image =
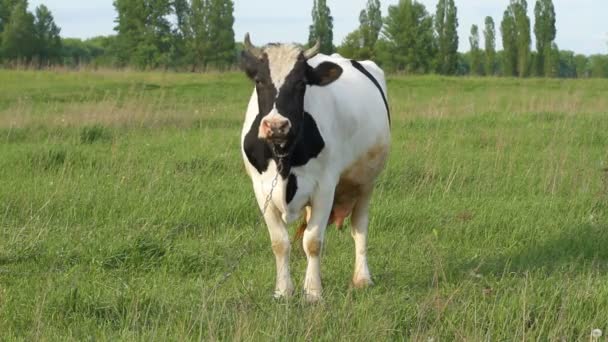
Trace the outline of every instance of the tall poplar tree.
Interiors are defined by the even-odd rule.
[[[477,25],[472,25],[469,40],[470,44],[471,66],[471,75],[483,75],[482,58],[481,60],[480,43],[479,30]]]
[[[501,63],[502,63],[502,72],[503,76],[511,77],[517,75],[517,34],[515,24],[515,19],[510,7],[504,12],[501,24],[501,32],[503,47],[503,51]]]
[[[516,32],[517,56],[517,70],[519,77],[524,77],[528,76],[529,68],[531,60],[530,61],[531,53],[531,34],[530,19],[527,13],[527,4],[526,0],[512,0],[512,3],[515,21]]]
[[[437,37],[437,45],[438,49],[437,56],[437,71],[441,74],[451,75],[456,73],[458,64],[458,46],[459,42],[457,30],[458,26],[457,9],[453,0],[439,0],[436,10],[435,21],[435,29]]]
[[[366,8],[361,11],[359,18],[360,25],[356,30],[348,34],[339,48],[338,46],[338,52],[343,56],[355,59],[375,59],[376,55],[376,47],[383,24],[381,9],[381,5],[379,0],[368,0]]]
[[[486,75],[491,76],[495,75],[496,53],[496,32],[495,25],[494,21],[492,17],[488,16],[485,20],[484,38],[485,42],[485,69]]]
[[[379,0],[368,0],[366,9],[362,10],[359,17],[360,23],[360,28],[362,36],[364,49],[365,48],[372,52],[378,39],[383,25],[381,9],[381,5]]]
[[[511,0],[510,4],[504,13],[503,20],[501,24],[501,31],[503,39],[504,52],[503,61],[503,71],[506,76],[515,76],[524,77],[528,75],[531,53],[530,47],[531,43],[530,24],[530,19],[527,14],[527,4],[526,0]]]
[[[552,57],[556,55],[552,50],[553,44],[556,37],[556,16],[554,6],[552,0],[537,0],[535,7],[535,20],[534,31],[536,39],[537,60],[536,61],[536,74],[539,76],[552,76],[555,66],[559,61]]]
[[[333,37],[333,17],[331,16],[331,12],[326,0],[314,0],[312,12],[312,24],[309,29],[309,37],[308,42],[311,46],[315,44],[318,39],[321,44],[320,52],[326,54],[330,54],[334,52]]]

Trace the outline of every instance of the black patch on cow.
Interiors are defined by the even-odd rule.
[[[256,89],[258,97],[258,104],[260,112],[265,115],[271,111],[274,105],[274,100],[278,93],[272,81],[270,72],[268,55],[264,53],[261,58],[257,58],[248,53],[243,52],[242,60],[243,68],[248,76],[255,82]]]
[[[258,137],[258,128],[264,115],[258,113],[250,129],[244,139],[243,145],[244,151],[249,161],[255,168],[261,174],[267,170],[269,161],[273,156],[271,148],[268,144]]]
[[[352,64],[354,68],[358,70],[371,80],[380,92],[381,95],[385,104],[389,121],[389,125],[391,121],[390,111],[387,99],[385,94],[381,86],[376,78],[358,62],[354,60],[351,60],[351,64]]]
[[[297,178],[294,174],[290,174],[288,180],[286,190],[286,203],[289,205],[294,198],[298,188],[297,183]]]
[[[325,143],[314,119],[309,113],[305,112],[298,133],[295,137],[293,142],[289,143],[284,149],[280,147],[276,146],[276,150],[281,154],[286,152],[287,156],[281,160],[283,167],[281,174],[283,179],[287,179],[292,167],[297,167],[305,165],[312,159],[316,158],[321,153],[325,146]],[[267,170],[270,160],[274,160],[278,165],[279,159],[273,153],[271,145],[258,137],[258,128],[264,115],[258,114],[244,140],[243,147],[248,160],[256,169],[261,174]]]
[[[304,111],[304,116],[300,133],[297,138],[296,144],[290,157],[290,166],[295,167],[306,165],[310,159],[317,158],[324,148],[325,144],[314,118],[308,113]]]

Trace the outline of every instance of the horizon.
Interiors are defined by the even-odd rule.
[[[260,45],[272,42],[306,42],[308,38],[308,28],[312,20],[310,14],[313,1],[292,3],[276,0],[263,0],[266,5],[262,8],[258,3],[235,0],[235,41],[241,42],[246,32],[250,32],[254,43]],[[575,3],[570,0],[554,0],[557,19],[557,33],[556,42],[560,50],[568,50],[587,55],[608,54],[608,22],[603,19],[603,13],[608,13],[608,2],[599,4],[597,0],[580,0]],[[41,4],[46,5],[52,12],[63,38],[77,38],[84,39],[115,34],[114,30],[116,15],[112,0],[91,0],[84,2],[53,0],[30,0],[30,10]],[[502,40],[500,36],[500,23],[504,11],[508,4],[508,0],[499,0],[489,3],[485,0],[457,0],[459,27],[459,52],[467,52],[470,48],[468,39],[471,26],[476,23],[483,32],[485,16],[493,16],[496,25],[498,50],[502,49]],[[328,0],[334,19],[334,45],[339,46],[347,35],[358,27],[359,12],[365,7],[366,0]],[[528,5],[528,11],[531,21],[532,50],[535,46],[533,9],[535,2],[531,1]],[[421,0],[430,14],[434,13],[437,0]],[[396,4],[398,0],[382,1],[383,16],[387,15],[389,6]],[[273,8],[272,14],[268,12],[266,8]],[[483,43],[483,33],[481,39]]]

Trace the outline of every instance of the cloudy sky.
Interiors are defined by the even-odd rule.
[[[251,32],[253,42],[260,45],[269,42],[304,42],[307,38],[312,0],[235,0],[235,31],[238,41],[247,32]],[[560,48],[588,54],[597,53],[608,53],[608,22],[605,18],[608,8],[608,0],[554,0],[557,16],[557,42]],[[101,35],[112,34],[116,15],[111,0],[30,0],[31,8],[43,3],[52,11],[64,37],[86,38]],[[469,49],[468,37],[471,25],[476,24],[482,27],[485,16],[489,15],[493,16],[498,28],[504,10],[510,0],[456,0],[460,24],[459,31],[461,52]],[[334,29],[335,43],[339,44],[346,35],[358,26],[358,15],[367,0],[328,0],[334,19]],[[437,0],[418,0],[426,5],[428,12],[434,12]],[[397,3],[399,0],[383,0],[383,13],[386,14],[388,6]],[[535,0],[529,0],[529,13],[532,18]],[[500,38],[496,41],[500,46]]]

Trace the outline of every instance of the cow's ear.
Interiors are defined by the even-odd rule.
[[[260,61],[254,55],[247,51],[242,51],[241,56],[241,62],[240,64],[241,68],[246,74],[249,78],[253,80],[257,75],[259,69],[259,65]]]
[[[343,71],[342,67],[334,63],[330,62],[323,62],[315,68],[309,67],[307,70],[307,80],[310,85],[325,86],[330,84],[337,80],[342,75]]]

